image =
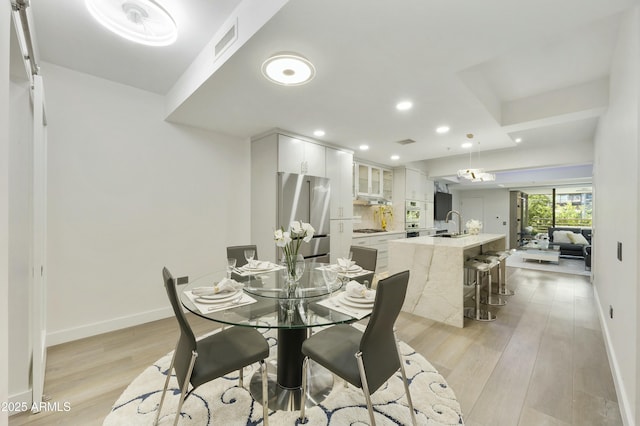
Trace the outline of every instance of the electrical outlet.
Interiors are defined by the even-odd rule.
[[[611,319],[613,319],[613,309],[612,305],[609,305],[609,314]]]

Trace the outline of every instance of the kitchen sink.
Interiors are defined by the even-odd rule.
[[[470,234],[459,234],[443,233],[439,233],[441,234],[437,234],[433,235],[433,237],[450,238],[462,238],[467,236]]]

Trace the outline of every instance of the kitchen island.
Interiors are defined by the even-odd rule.
[[[448,238],[429,236],[389,241],[389,273],[393,274],[405,270],[410,270],[410,278],[403,310],[410,313],[461,328],[465,325],[463,315],[465,299],[464,274],[464,264],[467,259],[478,254],[490,251],[505,249],[506,237],[501,234],[466,235],[456,238]],[[506,270],[501,272],[505,276]]]

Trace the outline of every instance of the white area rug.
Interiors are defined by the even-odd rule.
[[[254,426],[263,425],[261,405],[253,399],[247,389],[238,387],[237,372],[198,387],[185,402],[182,409],[180,425],[232,425]],[[463,425],[461,408],[453,392],[444,379],[428,361],[409,346],[401,342],[400,346],[419,425]],[[115,403],[111,412],[104,421],[104,425],[153,425],[171,356],[170,352],[144,371],[132,382]],[[350,385],[346,389],[342,381],[337,380],[330,394],[322,403],[307,410],[308,425],[319,425],[336,426],[340,425],[361,426],[370,424],[364,396],[361,390]],[[372,395],[377,425],[410,425],[411,421],[400,373],[400,371]],[[171,379],[159,424],[164,425],[173,424],[179,396],[176,380]],[[272,411],[269,416],[270,426],[298,425],[298,412]],[[265,334],[271,346],[271,358],[276,354],[276,331],[270,331]],[[249,384],[251,374],[245,370],[245,387]],[[259,375],[259,367],[256,363],[251,369]]]
[[[539,262],[531,260],[525,261],[516,250],[507,260],[506,266],[519,268],[541,270],[551,272],[563,273],[589,276],[591,272],[585,269],[585,264],[584,259],[574,259],[561,257],[558,264],[547,262]]]

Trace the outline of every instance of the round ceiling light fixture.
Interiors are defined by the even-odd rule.
[[[290,52],[281,52],[273,55],[263,62],[262,67],[262,73],[267,79],[277,84],[287,86],[294,86],[306,84],[314,78],[316,70],[313,64],[306,58],[296,53]]]
[[[177,25],[169,13],[154,0],[85,0],[85,5],[92,16],[102,25],[119,36],[131,41],[150,46],[165,46],[173,44],[177,38]]]

